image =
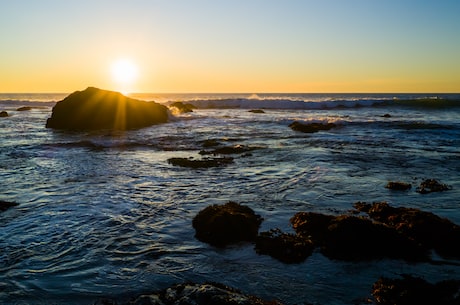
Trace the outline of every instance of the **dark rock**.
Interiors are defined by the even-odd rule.
[[[332,123],[323,124],[321,123],[312,123],[304,124],[297,121],[295,121],[288,126],[294,131],[298,131],[306,133],[313,133],[324,130],[329,130],[336,127],[336,124]]]
[[[32,110],[32,107],[28,106],[24,106],[19,108],[18,107],[17,111],[28,111]]]
[[[451,187],[445,184],[443,184],[434,179],[428,179],[423,181],[422,181],[419,187],[417,187],[416,191],[422,194],[425,194],[433,192],[439,192],[449,190],[451,189]]]
[[[297,234],[306,237],[311,238],[315,244],[319,244],[326,238],[328,226],[335,217],[334,216],[311,212],[297,212],[290,220],[292,225]]]
[[[307,237],[313,241],[314,245],[321,248],[321,252],[328,258],[352,261],[359,260],[367,260],[383,258],[398,258],[405,259],[409,261],[427,260],[427,253],[414,242],[398,232],[394,229],[379,223],[375,223],[370,220],[365,218],[345,215],[337,216],[332,216],[315,213],[308,213],[302,212],[296,214],[291,220],[294,230],[303,237]]]
[[[284,233],[277,229],[273,229],[269,231],[260,233],[256,240],[255,248],[257,253],[262,254],[267,254],[280,261],[286,263],[299,263],[304,261],[307,257],[311,255],[314,249],[313,243],[308,239],[297,235]]]
[[[49,128],[75,130],[96,130],[101,129],[124,130],[141,128],[168,121],[168,111],[167,107],[154,102],[148,102],[129,98],[117,92],[102,90],[94,87],[90,87],[83,91],[76,91],[68,96],[53,107],[52,116],[47,120],[46,127]]]
[[[198,160],[189,158],[172,158],[168,159],[168,163],[177,166],[192,168],[196,169],[203,168],[219,167],[227,165],[233,163],[233,158],[229,157],[225,157],[221,158],[207,158]]]
[[[283,305],[277,301],[266,301],[254,296],[244,294],[238,290],[219,283],[205,283],[203,284],[187,283],[176,285],[154,294],[148,295],[143,295],[128,304],[131,305],[206,305],[210,304],[227,305]]]
[[[220,142],[218,140],[214,139],[207,139],[202,142],[202,146],[205,148],[219,146],[220,144]]]
[[[387,118],[391,118],[392,116],[391,115],[387,113],[387,114],[382,115],[382,117]]]
[[[261,109],[254,109],[247,111],[251,113],[264,114],[265,112],[265,111]]]
[[[1,111],[0,113],[0,117],[7,117],[10,115],[5,111]]]
[[[410,239],[415,241],[426,249],[434,249],[439,254],[443,256],[460,258],[460,247],[457,246],[460,244],[460,227],[447,219],[438,216],[432,213],[423,211],[417,209],[401,207],[397,208],[389,206],[386,202],[378,202],[371,205],[362,205],[359,207],[355,207],[368,214],[370,218],[390,226]]]
[[[200,211],[194,218],[192,224],[196,232],[195,237],[199,240],[221,248],[226,245],[243,241],[254,241],[258,234],[258,230],[263,219],[250,208],[246,206],[233,202],[229,202],[223,205],[211,205]]]
[[[251,147],[243,145],[235,145],[233,146],[228,146],[217,148],[213,150],[209,151],[204,150],[199,152],[202,155],[207,155],[211,154],[215,155],[222,154],[240,154],[259,149],[259,147]]]
[[[390,181],[390,183],[389,181],[385,187],[392,190],[398,190],[403,191],[408,190],[411,188],[411,184],[409,183],[408,183],[397,181],[396,182]]]
[[[4,211],[11,207],[17,206],[18,204],[14,202],[9,202],[1,200],[0,201],[0,211]]]
[[[375,304],[382,305],[401,305],[424,304],[451,305],[460,304],[460,280],[448,280],[439,282],[435,284],[430,283],[421,278],[415,277],[408,275],[403,275],[403,279],[391,279],[382,277],[373,285],[372,294],[375,300]]]
[[[169,107],[177,109],[179,113],[185,113],[194,112],[192,111],[198,107],[188,103],[179,102],[175,102],[171,104],[170,103]]]

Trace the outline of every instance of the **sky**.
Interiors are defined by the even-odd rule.
[[[413,92],[460,93],[460,1],[454,0],[192,0],[0,0],[0,92],[7,93],[18,92],[71,92],[91,86],[125,92],[172,93],[232,93],[297,92],[301,93],[390,92],[394,93]]]

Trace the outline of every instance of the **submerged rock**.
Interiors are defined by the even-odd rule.
[[[233,158],[229,157],[217,158],[212,158],[198,159],[200,160],[189,158],[180,158],[176,157],[178,158],[169,158],[167,163],[177,166],[192,168],[196,169],[203,168],[219,167],[227,165],[233,163]]]
[[[264,110],[260,109],[251,109],[253,110],[250,110],[247,112],[259,114],[264,114],[265,112]]]
[[[258,230],[263,219],[250,208],[246,206],[233,202],[229,202],[223,205],[211,205],[200,211],[194,218],[192,224],[196,232],[195,237],[199,240],[218,247],[223,247],[230,244],[245,241],[254,241],[258,234]]]
[[[447,219],[438,216],[430,212],[427,212],[412,208],[399,207],[397,208],[389,206],[386,202],[376,202],[371,205],[363,203],[355,204],[355,208],[368,214],[370,218],[382,223],[396,230],[403,235],[419,244],[425,249],[434,249],[439,254],[443,256],[460,258],[460,247],[457,246],[460,244],[460,227]]]
[[[336,124],[332,123],[323,124],[321,123],[310,123],[306,124],[298,122],[299,121],[295,121],[288,126],[294,131],[298,131],[306,133],[313,133],[324,130],[329,130],[336,127]]]
[[[389,181],[385,187],[392,190],[398,190],[403,191],[408,190],[411,188],[411,184],[409,183],[408,183],[397,181],[396,182],[390,181],[390,183]]]
[[[0,113],[0,117],[8,117],[9,116],[8,112],[4,111],[1,111]]]
[[[1,200],[0,201],[0,211],[4,211],[11,207],[19,205],[17,204],[19,203],[5,201]]]
[[[20,107],[16,110],[19,111],[28,111],[32,110],[32,107],[28,106],[22,106],[24,107]]]
[[[278,229],[273,229],[269,231],[260,233],[256,240],[255,248],[257,253],[262,254],[267,254],[280,261],[286,263],[299,263],[304,261],[307,257],[311,255],[314,249],[313,243],[308,239],[297,235],[284,233]]]
[[[423,181],[422,181],[420,185],[416,190],[418,193],[425,194],[433,192],[439,192],[449,190],[451,189],[451,187],[445,184],[443,184],[434,179],[427,179]]]
[[[124,130],[141,128],[168,121],[168,111],[166,106],[153,102],[148,102],[129,98],[117,92],[102,90],[94,87],[90,87],[83,91],[76,91],[68,96],[53,107],[52,116],[47,120],[46,127],[49,128],[75,130],[94,130],[103,129]]]
[[[254,296],[245,294],[240,291],[225,285],[217,283],[206,283],[202,284],[190,283],[185,284],[178,284],[157,293],[149,295],[143,295],[128,304],[131,305],[171,305],[175,304],[180,305],[206,305],[210,304],[229,305],[283,305],[277,301],[266,301]]]
[[[391,279],[383,277],[378,280],[373,286],[372,291],[373,296],[377,305],[398,305],[421,304],[426,304],[449,305],[460,304],[460,280],[448,280],[439,282],[435,284],[430,283],[421,278],[415,277],[408,275],[403,275],[403,279]]]

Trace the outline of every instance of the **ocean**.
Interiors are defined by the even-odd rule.
[[[132,94],[136,98],[167,103],[180,100],[199,107],[190,113],[173,114],[169,123],[123,132],[98,131],[84,132],[68,132],[44,128],[46,121],[51,115],[52,106],[68,94],[0,94],[0,111],[7,111],[10,116],[0,118],[0,200],[15,202],[19,205],[0,213],[0,304],[92,304],[100,298],[111,298],[122,301],[143,293],[151,292],[184,282],[219,282],[268,300],[277,299],[286,304],[357,304],[370,297],[372,285],[381,276],[394,278],[406,273],[421,277],[431,282],[460,278],[460,260],[436,257],[437,263],[409,264],[405,261],[385,259],[365,262],[347,262],[328,259],[317,251],[300,264],[286,264],[255,252],[253,244],[247,243],[217,249],[196,239],[191,221],[199,211],[210,205],[234,201],[248,206],[264,218],[260,232],[274,228],[293,233],[289,220],[296,212],[305,211],[336,215],[348,213],[356,201],[374,202],[385,201],[396,207],[411,207],[431,212],[460,225],[460,95],[452,94]],[[226,145],[243,145],[256,148],[248,154],[234,156],[234,163],[216,168],[192,169],[173,166],[166,161],[171,157],[199,158],[205,140],[216,140]],[[315,133],[302,133],[287,127],[293,121],[337,124],[335,128]],[[416,187],[425,179],[435,179],[450,186],[448,191],[425,194],[416,193]],[[403,181],[413,185],[409,191],[393,191],[384,187],[390,181]],[[21,106],[30,106],[31,110],[17,111]],[[252,113],[251,109],[263,109],[263,113]]]

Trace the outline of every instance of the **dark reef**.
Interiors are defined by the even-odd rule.
[[[375,300],[375,304],[380,305],[400,305],[423,304],[451,305],[460,304],[460,280],[447,280],[432,284],[420,278],[409,275],[403,275],[402,279],[391,279],[382,277],[372,286],[372,294]]]
[[[195,237],[199,240],[218,247],[223,247],[230,244],[245,241],[255,241],[257,237],[260,225],[263,219],[250,208],[231,201],[223,205],[211,205],[200,211],[193,220],[192,224],[196,232]]]
[[[14,206],[17,206],[18,204],[19,203],[5,201],[1,200],[0,201],[0,211],[4,211]]]
[[[324,130],[329,130],[336,127],[336,124],[332,123],[323,124],[321,123],[311,123],[305,124],[297,121],[292,122],[289,126],[292,130],[301,132],[306,133],[313,133]]]
[[[202,159],[184,158],[176,157],[174,158],[170,158],[167,160],[169,164],[176,166],[191,168],[195,169],[206,168],[219,167],[227,165],[233,163],[233,158],[229,157],[215,158],[206,158]]]
[[[76,91],[68,96],[53,107],[52,116],[47,120],[46,127],[48,128],[74,130],[97,130],[101,129],[124,130],[141,128],[161,123],[166,123],[168,120],[168,110],[166,106],[153,102],[148,102],[129,98],[117,92],[102,90],[94,87],[90,87],[83,91]]]

